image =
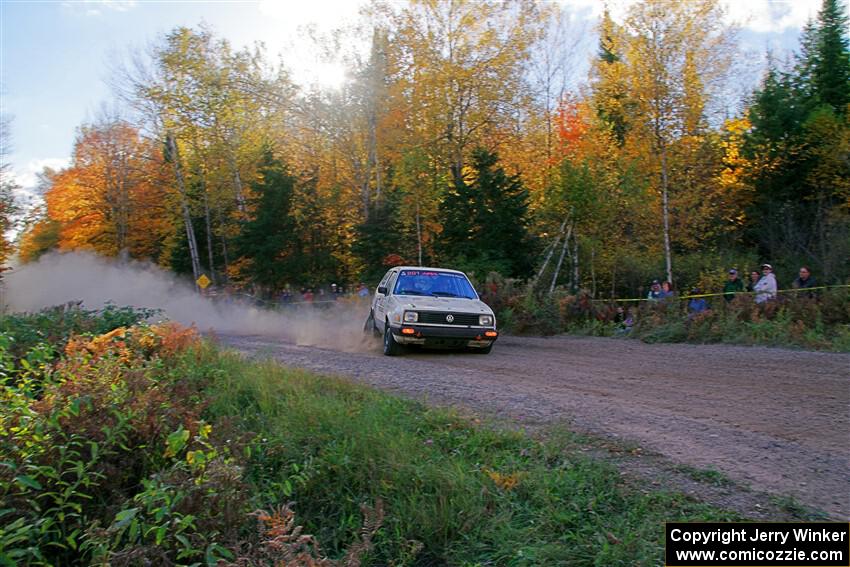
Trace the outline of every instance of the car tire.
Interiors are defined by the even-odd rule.
[[[395,356],[401,354],[403,346],[397,343],[393,336],[389,322],[386,321],[383,339],[383,354],[389,356]]]
[[[363,333],[366,334],[370,334],[374,337],[379,338],[382,336],[376,325],[373,313],[371,309],[368,317],[364,324]]]

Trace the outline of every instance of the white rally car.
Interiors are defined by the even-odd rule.
[[[399,354],[403,345],[417,345],[448,348],[470,348],[485,354],[490,352],[498,334],[494,312],[478,296],[465,274],[461,271],[424,267],[397,267],[389,270],[381,281],[373,298],[364,330],[383,337],[383,353],[390,356]]]

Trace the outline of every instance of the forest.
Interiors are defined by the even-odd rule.
[[[357,27],[329,38],[323,48],[344,55],[349,80],[338,89],[307,89],[295,83],[284,65],[260,46],[236,49],[206,26],[173,29],[115,69],[112,80],[117,102],[78,129],[69,167],[41,173],[42,204],[21,216],[10,196],[13,182],[5,174],[0,218],[4,229],[19,221],[22,228],[16,242],[4,241],[0,261],[32,262],[49,251],[87,250],[109,257],[143,259],[194,279],[204,274],[215,284],[271,298],[288,288],[377,281],[388,266],[404,264],[445,266],[469,271],[479,282],[492,272],[527,283],[538,291],[583,290],[595,298],[633,297],[653,279],[666,279],[679,288],[718,289],[731,266],[747,273],[764,261],[773,264],[781,288],[789,286],[800,265],[808,265],[821,284],[846,284],[850,275],[850,44],[847,9],[840,0],[824,0],[817,16],[806,25],[792,58],[770,58],[757,88],[736,100],[729,96],[740,51],[735,27],[725,24],[719,0],[646,0],[631,5],[621,22],[605,12],[596,26],[598,41],[587,77],[576,77],[570,49],[577,39],[559,4],[522,1],[417,0],[406,3],[372,2]],[[371,39],[359,54],[345,33]]]

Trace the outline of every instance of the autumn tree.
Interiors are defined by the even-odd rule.
[[[644,145],[655,187],[660,198],[661,224],[667,279],[673,280],[671,229],[671,174],[700,163],[700,152],[681,152],[679,163],[671,164],[671,153],[677,142],[698,136],[705,129],[704,115],[712,90],[723,77],[729,66],[731,56],[729,31],[722,22],[722,10],[717,0],[698,0],[691,2],[670,3],[663,0],[647,0],[631,6],[623,29],[625,36],[626,71],[630,94],[629,99],[635,102],[632,143]]]
[[[12,176],[11,165],[6,161],[10,150],[11,134],[10,130],[11,122],[9,116],[3,115],[0,119],[0,278],[2,278],[2,273],[6,268],[7,261],[12,251],[12,245],[6,237],[6,233],[12,226],[14,217],[17,211],[14,195],[17,184]]]
[[[507,2],[475,2],[467,0],[416,0],[392,16],[395,65],[400,88],[407,93],[409,124],[418,143],[428,145],[430,155],[438,156],[453,175],[455,182],[461,182],[463,167],[473,148],[492,142],[489,138],[497,133],[499,125],[508,122],[519,107],[527,90],[524,79],[526,62],[532,45],[542,34],[543,20],[540,11],[534,3],[511,0]]]
[[[91,250],[109,256],[126,255],[130,257],[158,259],[163,241],[170,228],[164,213],[165,194],[162,184],[162,159],[157,147],[142,139],[137,130],[121,119],[106,117],[95,123],[81,127],[75,143],[71,166],[51,175],[51,184],[45,195],[48,219],[60,225],[58,247],[67,250]]]
[[[46,253],[57,248],[59,243],[61,230],[61,223],[48,217],[46,206],[42,204],[30,210],[25,216],[22,223],[22,229],[18,241],[18,255],[22,263],[35,262]]]
[[[214,234],[222,248],[227,248],[227,238],[235,236],[238,224],[247,212],[243,178],[252,176],[263,144],[273,137],[274,128],[288,110],[293,88],[283,70],[265,65],[261,49],[233,50],[227,41],[216,38],[212,32],[202,27],[197,30],[181,27],[173,30],[151,48],[147,58],[138,55],[132,66],[123,70],[115,82],[120,95],[137,110],[149,133],[163,145],[165,157],[172,171],[172,185],[183,225],[193,275],[196,279],[202,271],[201,252],[193,220],[201,217],[205,234],[207,270],[215,281],[217,273],[213,251]]]
[[[599,46],[592,70],[592,83],[593,87],[592,98],[594,106],[603,126],[611,131],[621,147],[624,143],[629,129],[629,123],[635,111],[636,101],[630,97],[627,80],[624,58],[626,46],[624,32],[612,19],[607,8],[603,14],[598,28],[599,36]]]

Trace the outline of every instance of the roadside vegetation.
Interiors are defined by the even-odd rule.
[[[559,289],[551,294],[530,293],[527,286],[492,273],[483,284],[477,285],[482,297],[495,311],[500,329],[519,335],[550,335],[562,333],[596,336],[636,338],[648,342],[718,343],[785,347],[850,352],[850,288],[844,287],[824,290],[812,298],[796,293],[781,294],[778,299],[758,305],[754,303],[752,294],[740,293],[730,303],[722,296],[708,297],[708,309],[700,313],[688,313],[688,299],[676,297],[656,302],[595,300],[586,292],[571,294]]]
[[[0,502],[0,564],[434,565],[542,565],[567,560],[575,564],[651,564],[661,560],[664,520],[724,520],[733,516],[675,494],[643,491],[624,483],[616,468],[584,456],[579,440],[564,432],[549,432],[543,437],[497,428],[446,410],[437,410],[339,380],[287,369],[270,362],[249,362],[200,339],[194,331],[171,324],[146,324],[144,313],[113,309],[91,313],[73,307],[32,315],[1,318],[0,351]]]

